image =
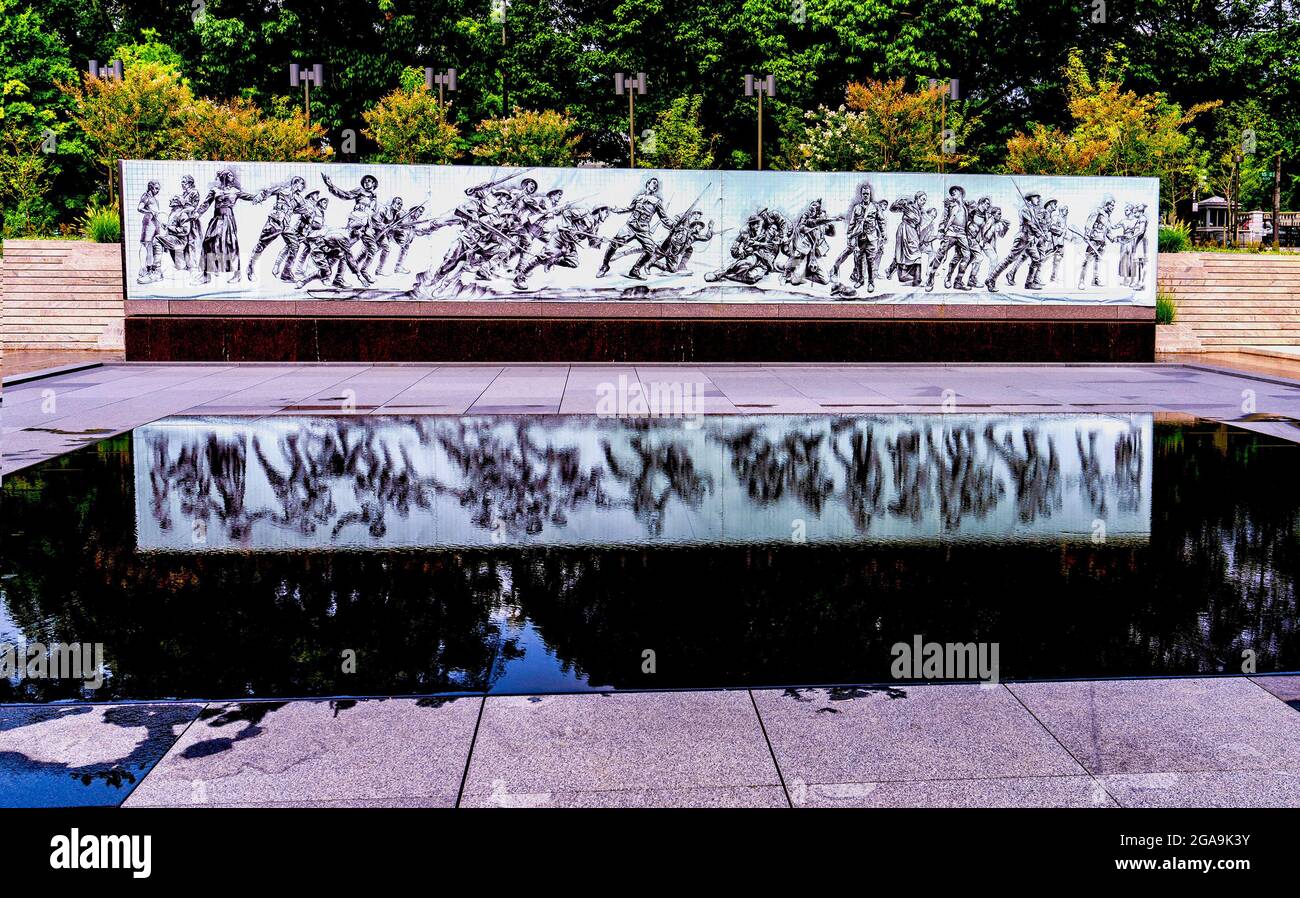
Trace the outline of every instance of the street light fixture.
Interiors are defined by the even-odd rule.
[[[950,135],[946,125],[946,106],[949,99],[955,101],[959,99],[959,79],[953,78],[948,80],[948,90],[941,98],[941,133],[940,156],[937,168],[939,172],[943,172],[944,157],[955,154],[955,136]],[[931,78],[928,82],[931,90],[937,89],[940,84],[938,79]]]
[[[120,60],[111,60],[106,66],[101,66],[96,59],[90,59],[88,65],[88,72],[92,77],[106,81],[115,80],[119,82],[123,80],[123,67]],[[114,192],[115,172],[117,168],[117,160],[115,159],[109,168],[108,177],[108,191],[110,204],[114,201]]]
[[[613,74],[615,94],[620,96],[626,93],[628,97],[629,109],[629,168],[635,167],[634,99],[637,94],[644,96],[647,92],[647,75],[643,72],[639,72],[634,76],[622,72]]]
[[[426,87],[431,90],[437,83],[439,95],[439,106],[443,105],[444,99],[444,89],[449,92],[454,92],[458,89],[457,82],[458,74],[456,68],[448,68],[445,73],[437,73],[433,68],[425,67],[425,77]]]
[[[324,84],[324,69],[323,64],[316,63],[309,68],[303,68],[297,63],[289,65],[289,79],[291,87],[296,88],[301,84],[304,90],[304,106],[308,125],[310,128],[310,87],[313,85],[319,88]]]
[[[748,74],[744,78],[744,90],[745,96],[758,96],[758,133],[757,156],[757,170],[762,170],[762,105],[764,96],[773,97],[775,93],[775,77],[772,73],[765,76]]]
[[[121,81],[123,77],[123,68],[120,60],[110,60],[106,66],[100,66],[96,59],[89,60],[88,70],[91,76],[103,80],[114,80]]]

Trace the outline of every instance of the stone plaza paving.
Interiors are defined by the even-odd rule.
[[[115,362],[36,379],[6,378],[0,427],[2,475],[170,415],[394,415],[595,414],[602,388],[620,384],[677,383],[701,395],[703,414],[835,414],[957,411],[983,413],[1172,413],[1226,422],[1288,440],[1300,440],[1300,382],[1281,376],[1193,364],[1103,365],[598,365],[174,363],[154,364]]]
[[[873,806],[1300,806],[1300,676],[1237,677],[863,687],[271,701],[0,706],[0,807],[19,803],[148,806]],[[1194,364],[1035,366],[953,365],[331,365],[111,363],[5,385],[3,402],[3,472],[8,473],[168,415],[455,414],[593,414],[602,383],[673,381],[702,384],[705,414],[827,414],[923,412],[1178,414],[1224,422],[1300,442],[1300,382],[1281,375]]]
[[[26,801],[161,806],[409,806],[442,807],[655,806],[875,807],[994,806],[1035,807],[1300,806],[1300,676],[914,686],[336,700],[202,704],[0,706],[0,807]]]

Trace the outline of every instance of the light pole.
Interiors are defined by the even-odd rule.
[[[937,171],[942,172],[944,164],[944,157],[955,153],[955,137],[950,137],[946,124],[946,104],[949,99],[957,101],[959,90],[959,79],[953,78],[948,81],[948,91],[941,96],[941,131],[940,156],[937,166]],[[940,83],[937,79],[932,78],[927,82],[932,90],[938,88]]]
[[[493,23],[501,25],[501,41],[502,49],[500,65],[500,70],[502,90],[502,118],[509,117],[508,92],[507,80],[505,68],[506,64],[507,24],[507,12],[511,0],[491,0],[490,18]]]
[[[1233,166],[1228,213],[1231,245],[1235,247],[1237,238],[1237,206],[1240,187],[1240,166],[1244,158],[1243,154],[1239,152],[1233,154]]]
[[[626,93],[628,97],[629,109],[629,167],[634,169],[635,163],[634,97],[638,94],[644,96],[647,92],[647,77],[645,72],[639,72],[634,76],[619,72],[613,75],[615,94],[620,96]]]
[[[304,107],[308,126],[310,129],[310,87],[313,85],[319,88],[323,85],[324,75],[324,69],[323,64],[316,63],[309,68],[303,68],[297,63],[289,65],[289,76],[290,86],[295,88],[301,85],[304,91]]]
[[[438,88],[440,108],[444,103],[444,90],[454,92],[458,89],[457,82],[457,70],[453,68],[448,68],[445,73],[437,73],[433,68],[425,67],[425,77],[426,87],[431,90],[436,82]]]
[[[765,76],[748,74],[744,78],[744,90],[745,96],[758,96],[758,131],[757,154],[757,170],[762,170],[762,108],[764,96],[773,97],[775,93],[775,77],[772,73]]]
[[[123,67],[120,60],[110,60],[106,66],[100,66],[97,60],[91,58],[88,65],[88,71],[91,77],[106,81],[115,80],[119,82],[123,79]],[[108,170],[109,204],[113,204],[114,196],[115,173],[118,166],[118,160],[114,159]]]

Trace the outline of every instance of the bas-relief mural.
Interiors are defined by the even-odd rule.
[[[454,166],[126,161],[122,163],[127,249],[126,286],[128,299],[196,299],[471,300],[957,303],[1058,303],[1154,305],[1158,182],[1148,178],[1093,178],[906,173],[806,173],[554,168],[512,169]]]
[[[1052,415],[1008,416],[936,415],[705,417],[699,419],[520,417],[173,418],[140,428],[133,433],[137,540],[141,549],[166,551],[391,549],[395,548],[750,544],[913,543],[977,541],[1069,543],[1147,541],[1151,526],[1152,416]]]

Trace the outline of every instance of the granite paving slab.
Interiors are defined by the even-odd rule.
[[[1109,775],[1101,777],[1106,789],[1123,807],[1183,807],[1206,808],[1240,807],[1261,808],[1300,808],[1300,771],[1215,771],[1211,772],[1176,772]]]
[[[112,806],[120,804],[200,713],[202,704],[130,704],[124,705],[61,704],[0,706],[0,807]]]
[[[292,804],[300,802],[357,803],[405,799],[450,807],[455,804],[480,707],[480,698],[453,699],[391,699],[258,702],[209,706],[130,796],[127,806],[185,806],[211,804]]]
[[[462,798],[462,806],[491,806],[515,801],[541,804],[559,801],[599,800],[604,803],[633,801],[633,796],[607,793],[655,791],[662,799],[681,803],[692,796],[701,803],[717,802],[718,796],[759,787],[780,788],[780,780],[748,693],[743,691],[558,695],[487,698]],[[773,798],[771,791],[747,794]]]
[[[974,779],[1083,775],[1085,771],[1004,687],[973,684],[948,684],[897,687],[754,690],[753,694],[778,763],[788,785],[798,781],[808,786],[899,781]]]
[[[1126,774],[1239,770],[1300,772],[1300,716],[1246,677],[1189,679],[1095,681],[1011,684],[1008,688],[1061,743],[1093,774]]]
[[[1254,683],[1298,711],[1300,711],[1300,675],[1280,675],[1278,676],[1261,676],[1251,678]]]
[[[1117,803],[1094,777],[1086,775],[1019,777],[980,779],[833,783],[808,785],[797,779],[787,783],[794,807],[868,807],[887,808],[910,807],[941,808],[1007,807],[1022,808],[1051,807],[1087,808],[1117,807]]]

